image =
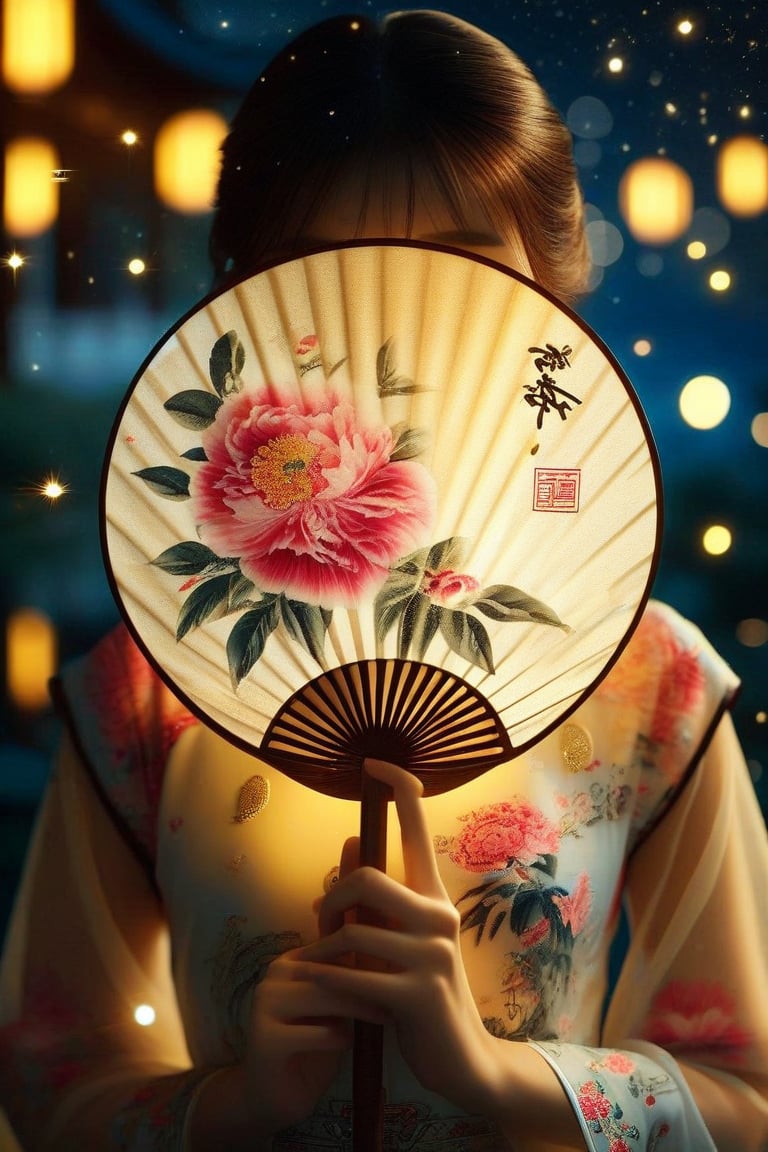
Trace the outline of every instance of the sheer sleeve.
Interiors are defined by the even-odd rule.
[[[48,1149],[100,1152],[105,1149],[156,1150],[180,1146],[186,1110],[197,1086],[212,1070],[191,1070],[170,975],[168,938],[160,904],[144,867],[112,821],[70,744],[65,743],[40,811],[5,948],[0,985],[0,1099],[25,1152]]]
[[[71,735],[82,764],[88,769],[95,787],[110,814],[149,873],[153,875],[156,855],[157,813],[168,755],[184,729],[198,722],[163,683],[134,642],[123,624],[104,636],[91,651],[65,667],[52,685],[54,701]]]
[[[765,826],[729,715],[720,721],[710,746],[680,795],[631,860],[626,888],[632,940],[606,1019],[601,1049],[553,1043],[535,1045],[557,1073],[579,1119],[587,1148],[600,1152],[669,1148],[679,1152],[759,1152],[768,1145],[768,900],[768,849]]]

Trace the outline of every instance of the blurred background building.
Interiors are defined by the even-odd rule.
[[[0,246],[0,531],[2,535],[2,710],[0,714],[0,928],[2,932],[59,726],[47,703],[46,680],[60,663],[82,652],[118,619],[100,557],[98,502],[102,457],[117,407],[138,368],[165,331],[210,289],[207,238],[219,143],[240,97],[275,50],[310,22],[351,9],[336,0],[221,0],[3,0],[1,109],[3,236]],[[655,592],[697,622],[745,682],[734,714],[762,805],[768,811],[768,357],[767,113],[768,13],[760,0],[735,4],[568,0],[446,0],[444,7],[487,28],[519,51],[541,78],[572,131],[584,189],[594,268],[592,292],[578,309],[624,365],[647,412],[659,446],[666,492],[666,537]],[[374,16],[387,9],[368,0],[359,9]]]

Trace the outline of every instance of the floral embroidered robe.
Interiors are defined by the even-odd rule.
[[[599,1152],[702,1152],[715,1148],[684,1073],[694,1067],[735,1116],[733,1148],[747,1150],[768,1133],[768,919],[766,830],[726,711],[737,681],[696,629],[667,608],[652,602],[622,658],[585,704],[531,752],[425,804],[445,885],[462,914],[463,957],[479,1010],[493,1034],[535,1045],[557,1074],[579,1120],[585,1148]],[[151,671],[121,628],[64,675],[58,694],[89,776],[64,764],[52,779],[33,844],[4,959],[0,1098],[22,1138],[64,1148],[67,1125],[92,1114],[94,1130],[109,1117],[118,1146],[132,1151],[183,1148],[185,1121],[201,1080],[242,1054],[250,990],[275,955],[315,936],[314,902],[333,881],[342,842],[356,831],[357,805],[313,793],[227,744],[190,716]],[[466,1116],[420,1087],[386,1039],[385,1150],[483,1150],[503,1147],[488,1121]],[[350,1148],[350,1074],[347,1066],[312,1118],[273,1141],[275,1150]],[[623,899],[628,911],[632,940],[605,1011],[609,952]],[[389,828],[389,871],[401,874],[395,817]],[[159,892],[164,917],[158,921],[139,862]],[[127,1109],[109,1107],[151,1077]]]

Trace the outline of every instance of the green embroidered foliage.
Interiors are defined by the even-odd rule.
[[[281,596],[279,601],[280,615],[289,635],[302,647],[323,667],[325,666],[324,649],[325,636],[332,617],[331,611]]]
[[[556,613],[541,601],[512,586],[497,584],[486,587],[472,599],[472,606],[489,618],[500,621],[535,622],[555,626],[567,631],[571,630],[560,620]]]
[[[239,618],[233,627],[227,642],[227,653],[228,665],[233,688],[237,688],[242,679],[248,674],[261,657],[268,637],[277,626],[280,620],[277,596],[264,596],[261,601]]]
[[[427,441],[427,435],[423,430],[415,429],[405,426],[393,427],[393,432],[396,436],[395,445],[389,457],[391,461],[399,461],[412,459],[418,456],[424,451]]]
[[[243,384],[241,376],[245,361],[245,350],[235,331],[231,330],[217,339],[213,346],[209,360],[209,370],[212,385],[220,398],[241,391]]]
[[[246,579],[240,572],[236,571],[213,576],[198,584],[192,591],[181,607],[177,623],[176,640],[180,640],[191,630],[204,622],[220,619],[229,614],[240,610],[249,603],[254,590],[252,582]]]
[[[141,479],[158,495],[164,498],[174,500],[181,500],[190,498],[189,485],[190,475],[179,469],[168,466],[158,466],[141,469],[132,474]]]
[[[393,339],[389,338],[378,351],[376,365],[378,392],[380,397],[415,394],[426,390],[413,383],[412,379],[398,373],[394,365],[393,348]]]
[[[167,549],[150,563],[174,575],[196,575],[202,573],[207,569],[212,570],[229,561],[223,561],[208,547],[197,541],[184,541]]]
[[[539,600],[512,586],[497,584],[473,592],[476,582],[461,572],[467,545],[465,538],[452,537],[412,553],[392,568],[374,603],[374,618],[377,640],[381,643],[394,627],[398,628],[397,648],[399,657],[423,660],[429,645],[439,632],[451,650],[471,664],[492,674],[495,670],[491,640],[487,629],[475,613],[480,613],[495,621],[547,624],[568,630],[553,610]],[[443,577],[451,588],[449,596],[440,585]]]
[[[166,401],[163,406],[179,424],[186,428],[197,430],[202,430],[212,424],[223,401],[210,393],[202,390],[190,389],[178,393]]]
[[[463,569],[468,542],[458,536],[418,549],[391,566],[373,604],[374,629],[378,646],[396,629],[396,652],[401,659],[424,660],[437,636],[462,660],[488,674],[495,671],[491,637],[481,617],[504,623],[538,623],[569,630],[550,607],[516,587],[498,583],[480,589],[474,576]],[[179,591],[192,590],[179,610],[176,631],[178,641],[199,625],[242,611],[228,638],[227,652],[230,674],[235,688],[261,657],[268,637],[278,626],[323,668],[327,667],[324,650],[332,613],[321,606],[262,592],[243,576],[238,557],[220,557],[199,541],[187,540],[171,546],[150,563],[171,575],[188,578]],[[166,411],[181,426],[201,432],[213,424],[227,397],[242,391],[245,350],[235,330],[229,330],[214,342],[208,362],[213,392],[193,388],[180,391],[163,403]],[[409,395],[427,390],[397,371],[392,337],[380,346],[376,359],[377,388],[380,398]],[[164,465],[142,469],[134,473],[157,495],[170,500],[189,500],[191,475],[179,468]],[[393,442],[389,462],[409,461],[425,452],[427,433],[402,422],[390,428]],[[185,451],[181,456],[193,464],[205,464],[209,457],[200,444]],[[344,356],[326,374],[326,378],[347,362]]]

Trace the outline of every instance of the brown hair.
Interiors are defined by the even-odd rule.
[[[242,274],[275,255],[295,251],[316,213],[346,174],[362,169],[381,177],[396,172],[405,183],[406,218],[393,226],[393,235],[410,235],[417,172],[426,173],[459,225],[465,203],[481,203],[491,225],[504,237],[520,236],[535,280],[562,298],[571,299],[585,288],[588,266],[581,198],[568,130],[527,67],[500,41],[458,18],[430,10],[393,13],[378,24],[363,16],[336,17],[308,28],[274,58],[244,99],[225,142],[216,213],[211,234],[211,253],[218,276],[230,268]]]

